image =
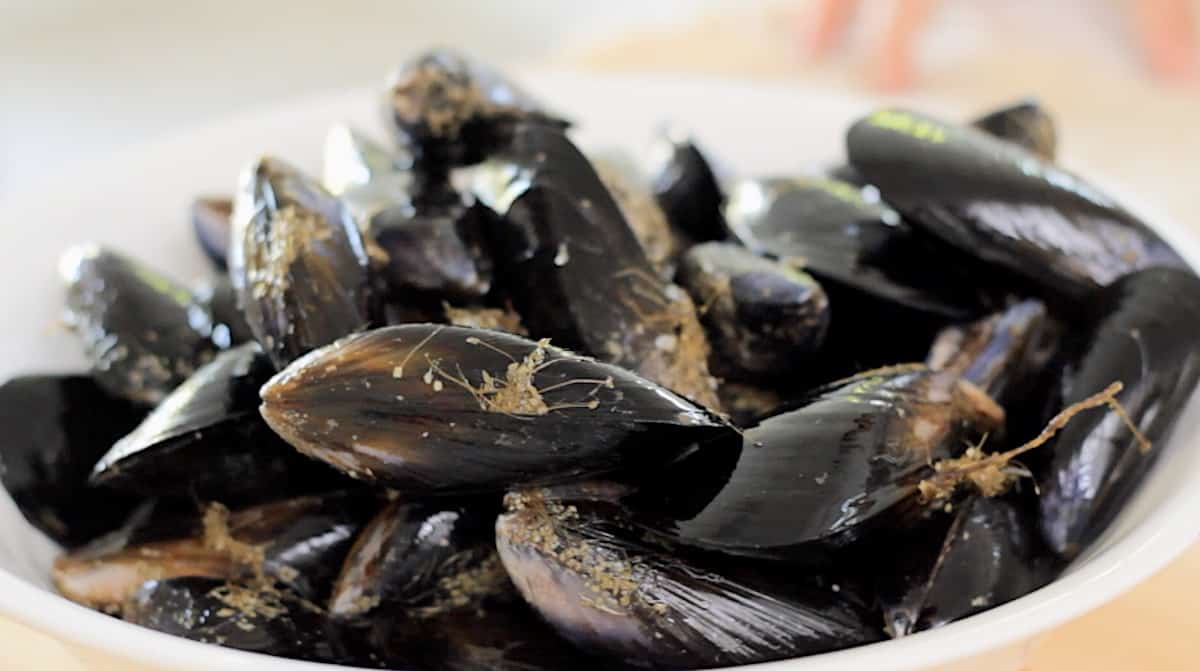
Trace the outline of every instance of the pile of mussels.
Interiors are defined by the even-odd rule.
[[[19,376],[1,387],[3,484],[30,522],[65,547],[52,576],[62,595],[131,622],[195,640],[294,658],[402,669],[695,668],[816,654],[936,627],[1023,595],[1046,583],[1103,531],[1145,474],[1200,377],[1200,281],[1154,232],[1102,192],[1054,164],[1055,129],[1043,109],[1027,101],[961,126],[899,109],[881,109],[852,124],[846,138],[848,162],[820,176],[725,177],[687,137],[664,131],[647,159],[585,157],[570,141],[566,122],[490,70],[441,50],[404,65],[387,88],[385,110],[395,143],[386,148],[343,126],[330,132],[322,181],[272,157],[246,167],[235,199],[199,198],[190,216],[201,246],[220,272],[193,290],[114,250],[80,245],[62,256],[68,318],[93,365],[89,374]]]

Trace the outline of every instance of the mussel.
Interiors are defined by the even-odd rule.
[[[365,241],[347,207],[316,182],[277,158],[260,158],[244,171],[233,217],[232,245],[229,260],[229,273],[248,324],[274,365],[280,369],[299,355],[366,326],[370,320],[369,307],[368,259]]]
[[[564,637],[585,649],[641,666],[664,669],[734,665],[816,653],[879,640],[878,624],[847,604],[829,599],[815,606],[778,597],[685,562],[618,533],[619,520],[600,516],[588,509],[564,504],[540,489],[512,494],[507,498],[510,511],[498,520],[496,530],[499,555],[522,596]]]
[[[231,217],[233,208],[232,198],[220,196],[202,196],[196,198],[191,205],[190,217],[194,233],[201,248],[216,269],[223,271],[226,269],[230,242]]]
[[[149,268],[115,252],[92,245],[81,245],[69,249],[61,258],[60,271],[67,284],[66,322],[82,337],[96,382],[110,393],[139,403],[156,404],[211,356],[214,348],[210,338],[212,326],[207,312],[187,289]]]
[[[972,125],[995,137],[1017,144],[1048,161],[1054,161],[1057,147],[1057,135],[1054,122],[1050,115],[1036,100],[1026,99],[1000,107],[981,116],[973,121]]]
[[[499,490],[521,483],[558,481],[639,464],[669,462],[693,443],[732,433],[733,429],[705,409],[622,368],[588,359],[550,345],[501,332],[430,324],[410,324],[383,328],[348,337],[302,358],[263,386],[261,413],[275,431],[302,452],[324,461],[357,478],[391,485],[406,493]]]
[[[882,528],[897,528],[918,517],[925,506],[917,487],[937,460],[957,456],[969,441],[1003,425],[1004,410],[974,385],[947,371],[938,372],[921,365],[905,365],[865,372],[814,391],[809,400],[796,409],[773,415],[746,430],[732,468],[721,459],[713,459],[711,469],[694,468],[686,459],[687,475],[673,475],[670,468],[623,501],[644,527],[675,542],[730,554],[798,560],[824,548],[839,548]]]
[[[301,456],[276,437],[257,414],[258,387],[271,375],[272,366],[255,343],[248,343],[221,353],[176,389],[130,433],[118,441],[95,463],[90,482],[139,493],[232,502],[248,498],[262,500],[264,493],[277,496],[287,491],[312,491],[345,483],[333,470]]]
[[[716,408],[715,382],[707,370],[708,344],[691,300],[683,290],[659,279],[620,210],[588,161],[559,129],[537,124],[519,124],[512,129],[510,139],[477,174],[473,189],[503,220],[497,231],[497,271],[505,279],[503,288],[533,335],[551,338],[566,346],[634,371],[708,407]]]
[[[225,349],[253,340],[254,336],[246,322],[244,314],[238,305],[237,293],[227,275],[222,274],[204,280],[192,289],[196,301],[207,309],[212,325],[211,341],[219,349]]]
[[[0,482],[29,522],[54,540],[69,547],[75,546],[117,526],[136,504],[136,499],[111,492],[88,488],[86,483],[93,464],[119,438],[134,428],[145,414],[144,410],[127,401],[110,396],[90,377],[73,375],[34,375],[14,378],[0,385],[0,423],[7,428],[5,439],[0,445]]]
[[[441,49],[423,53],[399,69],[390,80],[384,102],[385,115],[395,134],[398,145],[411,149],[418,160],[426,167],[444,164],[469,164],[482,160],[501,138],[509,124],[520,121],[533,121],[561,128],[567,125],[565,121],[545,111],[540,103],[496,72],[453,51]]]
[[[1115,380],[1125,385],[1118,400],[1149,444],[1149,451],[1115,414],[1092,413],[1075,418],[1046,449],[1052,456],[1039,477],[1042,531],[1050,547],[1066,558],[1074,557],[1107,526],[1131,495],[1159,453],[1200,379],[1200,349],[1190,331],[1200,320],[1200,279],[1190,272],[1167,268],[1147,269],[1123,278],[1089,300],[1094,315],[1090,330],[1064,363],[1064,372],[1054,391],[1059,407],[1069,406]]]
[[[786,378],[803,369],[818,352],[824,340],[830,322],[830,305],[824,290],[812,277],[787,265],[761,257],[738,245],[712,242],[694,246],[683,256],[677,280],[692,296],[696,304],[704,307],[702,320],[713,346],[712,369],[722,377],[739,379]]]
[[[896,109],[882,109],[855,123],[846,137],[850,161],[906,218],[978,260],[977,265],[1000,268],[1031,285],[1039,297],[1054,301],[1064,309],[1078,310],[1091,292],[1133,271],[1155,265],[1184,266],[1177,254],[1145,225],[1108,196],[1076,176],[1049,163],[1020,146],[993,137],[977,129],[945,123],[928,116]]]
[[[646,172],[651,176],[653,191],[669,223],[694,242],[721,240],[728,236],[722,212],[725,197],[713,167],[694,140],[682,128],[665,126],[656,133],[647,152]]]
[[[904,538],[886,535],[888,551],[873,545],[871,552],[888,552],[894,559],[881,569],[877,554],[865,564],[880,577],[879,595],[884,607],[885,626],[891,635],[897,637],[940,626],[1024,595],[1049,582],[1061,567],[1053,555],[1044,545],[1036,528],[1036,518],[1025,502],[1013,496],[994,498],[975,495],[951,508],[950,512],[937,511],[914,532],[910,530]],[[907,552],[891,552],[896,546],[906,546]]]
[[[344,619],[361,618],[381,609],[400,608],[410,616],[425,619],[452,610],[477,610],[485,600],[504,595],[511,587],[495,553],[493,528],[497,510],[496,505],[478,501],[434,503],[408,503],[396,500],[381,509],[357,538],[344,563],[327,607],[331,616]]]
[[[123,611],[125,619],[133,623],[175,636],[237,649],[305,660],[332,662],[354,661],[341,656],[332,643],[336,638],[319,608],[287,591],[250,584],[242,584],[204,577],[178,577],[169,579],[149,581],[140,588]]]

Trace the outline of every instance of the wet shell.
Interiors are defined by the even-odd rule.
[[[368,259],[364,240],[346,206],[316,182],[277,158],[260,158],[244,171],[233,217],[233,242],[229,262],[230,277],[250,328],[276,367],[280,368],[299,355],[368,325]]]
[[[0,482],[29,522],[54,540],[69,547],[75,546],[117,526],[135,505],[136,499],[107,491],[88,488],[86,483],[93,464],[118,438],[132,430],[146,413],[143,409],[106,393],[90,377],[70,375],[37,375],[13,378],[0,386],[0,425],[5,426],[5,439],[0,445]]]
[[[608,521],[571,506],[563,506],[535,491],[509,496],[511,511],[497,521],[497,545],[501,559],[521,594],[561,635],[585,649],[650,668],[673,669],[733,665],[811,654],[865,643],[880,638],[874,623],[863,619],[857,610],[835,602],[813,607],[771,595],[608,532]]]
[[[958,454],[969,440],[974,440],[1003,423],[1004,411],[976,387],[947,372],[936,372],[918,364],[875,370],[818,389],[802,407],[769,417],[746,431],[733,468],[715,459],[711,476],[695,469],[684,479],[668,472],[624,501],[649,530],[680,543],[733,554],[774,558],[803,558],[816,544],[839,547],[870,533],[874,529],[902,526],[919,514],[923,506],[916,488],[933,461]],[[707,498],[696,494],[706,482]]]
[[[255,343],[248,343],[222,353],[176,389],[130,433],[115,443],[94,466],[90,482],[141,493],[226,501],[277,497],[289,492],[336,487],[343,479],[331,470],[301,456],[276,437],[257,414],[258,387],[270,376],[272,368]]]
[[[233,206],[232,199],[222,196],[203,196],[195,199],[191,205],[190,216],[194,233],[201,248],[216,269],[223,271],[226,269],[230,240],[231,218]]]
[[[262,387],[262,414],[273,429],[299,450],[359,478],[388,484],[408,493],[437,491],[477,491],[507,488],[517,483],[559,481],[630,466],[671,460],[692,443],[731,433],[732,429],[704,409],[629,371],[579,356],[549,345],[500,332],[429,324],[392,326],[352,336],[300,359]]]
[[[1200,319],[1200,280],[1189,272],[1170,269],[1150,269],[1126,277],[1091,299],[1095,323],[1074,356],[1068,356],[1062,378],[1055,387],[1058,408],[1074,403],[1115,380],[1125,384],[1119,399],[1131,419],[1153,446],[1145,453],[1118,416],[1111,413],[1089,413],[1073,419],[1046,449],[1053,456],[1039,477],[1042,531],[1051,548],[1069,559],[1099,535],[1131,496],[1160,451],[1200,380],[1200,348],[1191,333]]]
[[[69,249],[61,258],[60,271],[67,285],[66,322],[81,336],[96,381],[110,393],[140,403],[157,403],[210,357],[214,348],[210,340],[211,326],[207,312],[187,289],[151,269],[117,253],[92,245],[82,245]]]
[[[219,275],[205,280],[194,287],[193,294],[197,302],[207,308],[212,324],[212,333],[211,338],[214,345],[220,349],[225,349],[251,341],[254,337],[237,302],[237,294],[227,275]]]
[[[1035,100],[1027,99],[1000,107],[974,120],[972,125],[998,138],[1017,144],[1048,161],[1054,161],[1057,147],[1057,134],[1052,116]]]
[[[497,231],[497,275],[505,277],[503,287],[531,333],[632,370],[706,406],[716,408],[715,382],[707,370],[708,344],[691,300],[680,288],[660,280],[618,207],[588,161],[558,129],[525,123],[514,128],[510,140],[476,176],[474,190],[503,220]]]
[[[726,379],[786,378],[807,367],[823,343],[830,322],[830,303],[823,289],[811,276],[780,263],[761,257],[738,245],[727,243],[706,243],[690,248],[680,264],[678,280],[703,310],[702,320],[713,346],[712,369]]]
[[[724,239],[727,235],[726,226],[722,213],[725,197],[713,167],[694,140],[682,129],[668,126],[659,130],[648,148],[645,171],[651,176],[652,189],[670,224],[695,242]]]
[[[897,109],[883,109],[856,123],[847,134],[850,162],[908,219],[989,266],[1001,268],[1037,288],[1039,296],[1078,310],[1090,292],[1138,269],[1156,265],[1184,265],[1177,255],[1138,219],[1105,194],[1078,177],[1048,163],[1014,143],[1005,142],[973,128],[943,123],[930,117]]]

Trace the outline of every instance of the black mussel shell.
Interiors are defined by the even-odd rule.
[[[504,278],[504,288],[532,335],[550,337],[565,346],[627,368],[709,407],[716,407],[715,382],[707,371],[708,344],[690,298],[679,287],[665,283],[655,272],[617,205],[585,157],[559,129],[524,123],[515,127],[509,140],[476,175],[474,187],[480,198],[502,217],[496,248],[497,276]]]
[[[92,373],[99,384],[112,394],[137,402],[151,404],[158,402],[211,356],[213,346],[210,340],[211,326],[207,312],[185,287],[127,257],[93,245],[82,245],[69,249],[60,260],[60,271],[67,284],[66,320],[83,340],[86,352],[92,363]]]
[[[389,258],[382,272],[392,297],[416,292],[451,300],[480,300],[491,290],[492,265],[487,245],[488,228],[495,224],[493,212],[459,193],[446,181],[427,181],[415,187],[410,200],[399,202],[374,214],[369,220],[369,234]]]
[[[995,137],[1017,144],[1048,161],[1054,161],[1057,147],[1057,134],[1054,121],[1047,111],[1036,100],[1026,99],[998,108],[974,120],[972,125]]]
[[[226,270],[230,241],[230,220],[233,208],[232,198],[220,196],[202,196],[196,198],[191,205],[190,216],[194,233],[201,248],[214,267],[222,271]]]
[[[1185,404],[1192,396],[1200,376],[1200,347],[1192,333],[1200,320],[1200,279],[1189,272],[1159,267],[1129,275],[1089,300],[1096,318],[1076,356],[1069,358],[1055,392],[1063,408],[1103,389],[1114,380],[1125,386],[1118,398],[1132,420],[1153,446],[1144,453],[1133,435],[1114,413],[1091,412],[1076,416],[1045,449],[1053,455],[1039,479],[1042,531],[1051,548],[1069,559],[1100,534],[1126,502],[1164,446]]]
[[[729,243],[712,242],[693,246],[682,259],[677,278],[681,286],[688,290],[696,304],[706,306],[702,318],[713,347],[712,369],[724,378],[748,379],[788,377],[803,369],[818,352],[824,340],[830,321],[829,301],[822,287],[810,276],[781,263],[761,257],[741,246]]]
[[[119,438],[134,428],[145,414],[143,409],[106,393],[90,377],[71,375],[38,375],[13,378],[0,386],[0,425],[5,426],[6,438],[0,445],[0,483],[29,522],[57,542],[71,548],[118,526],[136,504],[136,499],[113,492],[88,488],[86,484],[93,464]]]
[[[897,637],[940,626],[1020,597],[1049,582],[1059,571],[1059,562],[1042,542],[1036,528],[1036,514],[1015,497],[991,498],[973,496],[947,513],[937,511],[918,528],[899,538],[888,536],[887,547],[873,549],[874,559],[867,559],[868,569],[880,577],[879,597],[883,604],[886,629],[891,635]],[[890,562],[880,562],[879,556],[891,556]],[[895,552],[896,547],[906,547],[909,551]]]
[[[791,259],[825,284],[833,283],[922,312],[960,318],[972,314],[980,300],[969,292],[955,289],[954,260],[944,254],[942,249],[909,226],[894,209],[882,202],[876,189],[819,177],[742,179],[732,184],[725,214],[731,233],[751,250],[786,260]]]
[[[568,123],[544,111],[539,103],[500,74],[453,51],[439,49],[424,53],[400,68],[389,83],[384,102],[385,115],[396,134],[397,143],[412,150],[420,163],[427,166],[441,164],[470,164],[483,159],[504,133],[506,126],[517,121],[529,120],[564,128]]]
[[[476,610],[483,601],[509,593],[512,588],[494,550],[494,523],[498,510],[493,502],[405,502],[397,500],[387,504],[359,534],[343,565],[329,602],[328,611],[332,617],[349,619],[366,617],[381,608],[397,607],[415,618],[429,618],[443,612],[457,609]]]
[[[140,588],[122,612],[127,621],[165,633],[193,640],[242,650],[298,659],[327,662],[350,661],[337,654],[332,643],[336,635],[318,607],[285,590],[263,588],[204,577],[180,577],[170,579],[149,581]]]
[[[684,243],[667,218],[664,211],[649,188],[641,183],[641,178],[634,168],[625,164],[616,158],[592,157],[591,161],[599,177],[616,202],[624,218],[637,238],[648,260],[664,276],[669,277]]]
[[[226,501],[256,500],[298,491],[332,488],[345,482],[334,471],[301,456],[276,436],[257,414],[259,386],[270,377],[273,368],[254,342],[223,352],[176,389],[130,433],[118,441],[94,466],[90,481],[118,489],[149,494]]]
[[[280,500],[231,512],[218,504],[210,504],[202,514],[160,501],[140,507],[123,527],[55,560],[53,575],[55,585],[63,595],[80,603],[111,612],[118,611],[146,580],[186,576],[225,578],[267,576],[307,600],[321,602],[327,597],[340,564],[377,498],[360,492],[342,491]],[[242,555],[231,549],[235,544],[242,549]]]
[[[1001,311],[969,324],[949,326],[941,331],[931,347],[927,362],[932,369],[953,371],[980,388],[1007,407],[1007,401],[1021,398],[1057,353],[1062,335],[1061,329],[1052,321],[1044,304],[1036,299],[1027,299],[1015,303]]]
[[[908,219],[988,266],[998,267],[1033,285],[1041,298],[1058,302],[1064,307],[1078,310],[1090,292],[1138,269],[1156,265],[1184,265],[1173,250],[1138,219],[1091,185],[1020,147],[973,128],[943,123],[925,115],[885,108],[854,124],[846,136],[850,162]]]
[[[218,349],[225,349],[253,340],[254,336],[246,322],[244,314],[238,305],[236,291],[227,275],[219,275],[204,280],[195,287],[193,293],[197,302],[207,308],[212,325],[211,340]]]
[[[408,493],[499,490],[521,483],[561,481],[638,464],[670,461],[691,444],[727,435],[734,430],[706,410],[624,369],[581,357],[551,345],[500,332],[430,324],[413,324],[382,328],[349,337],[298,360],[262,387],[262,414],[270,425],[297,449],[358,478],[386,483]]]
[[[343,195],[363,187],[391,179],[412,168],[412,157],[405,153],[385,148],[359,131],[345,124],[336,124],[329,129],[324,145],[322,183],[332,194]]]
[[[696,242],[724,239],[728,235],[722,212],[725,197],[713,167],[693,139],[679,128],[663,127],[654,137],[647,153],[646,171],[652,178],[652,189],[670,224]]]
[[[816,606],[778,597],[612,532],[613,521],[588,510],[562,504],[535,491],[509,495],[510,511],[497,521],[497,545],[501,559],[520,593],[562,636],[587,650],[649,668],[674,669],[734,665],[812,654],[879,640],[878,624],[847,604],[828,599]]]
[[[799,559],[817,547],[840,547],[869,534],[872,529],[901,526],[924,509],[916,486],[931,473],[930,463],[961,453],[967,439],[974,440],[1003,423],[1004,411],[980,390],[951,372],[936,372],[918,364],[875,370],[839,381],[816,391],[802,407],[772,416],[745,430],[739,457],[731,469],[719,459],[711,462],[716,472],[708,476],[684,461],[691,471],[685,478],[674,475],[668,465],[657,486],[645,487],[623,500],[641,525],[673,541],[719,552],[776,559]],[[704,481],[707,499],[701,498],[695,483]]]
[[[368,256],[364,240],[348,208],[316,182],[277,158],[260,158],[244,171],[233,217],[233,240],[229,261],[230,276],[250,328],[276,367],[281,368],[299,355],[366,326],[369,320]]]

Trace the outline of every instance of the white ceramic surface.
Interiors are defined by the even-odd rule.
[[[138,256],[184,280],[201,276],[206,267],[192,240],[185,213],[194,194],[231,192],[240,167],[256,153],[275,153],[317,173],[323,136],[329,124],[343,119],[380,135],[371,91],[347,91],[249,115],[87,164],[59,178],[53,191],[11,195],[0,206],[0,246],[4,281],[0,294],[5,326],[0,332],[0,376],[33,371],[81,369],[83,361],[74,338],[56,326],[62,295],[55,273],[57,255],[70,243],[95,240]],[[1030,595],[939,630],[841,652],[761,665],[754,668],[804,671],[901,670],[926,668],[1013,645],[1115,597],[1165,564],[1194,541],[1200,530],[1200,453],[1196,448],[1200,410],[1194,398],[1165,451],[1139,492],[1106,534],[1056,582]],[[527,87],[582,124],[577,135],[584,145],[638,148],[658,120],[678,120],[694,130],[712,154],[748,173],[792,172],[838,159],[845,125],[871,107],[872,101],[837,97],[799,87],[768,86],[703,79],[580,76],[564,73],[542,73],[520,78]],[[0,492],[0,611],[76,645],[171,669],[285,671],[328,667],[234,651],[187,641],[132,626],[68,602],[49,591],[47,572],[56,548],[21,519],[7,495]],[[1138,209],[1194,264],[1200,259],[1200,243],[1190,230]],[[932,111],[954,115],[955,110],[934,107]]]

